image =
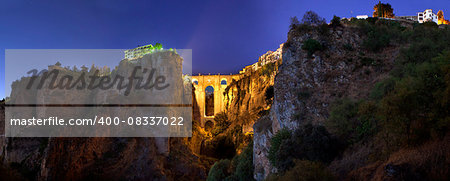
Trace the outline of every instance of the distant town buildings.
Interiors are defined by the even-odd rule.
[[[407,16],[395,16],[392,18],[377,17],[380,18],[394,20],[403,20],[414,21],[419,23],[430,22],[434,22],[437,24],[450,24],[450,22],[449,21],[444,19],[443,13],[444,12],[440,11],[436,14],[432,12],[434,11],[431,9],[426,9],[426,10],[422,12],[418,12],[417,15]],[[356,16],[356,19],[367,19],[368,17],[368,15],[360,15]]]
[[[358,19],[367,19],[368,17],[368,15],[359,15],[355,17]]]
[[[432,12],[432,9],[427,9],[423,12],[418,12],[417,15],[417,21],[420,23],[429,22],[433,22],[438,23],[438,16]]]
[[[260,57],[259,58],[257,62],[251,65],[249,65],[243,68],[239,73],[240,74],[247,74],[256,71],[261,68],[265,65],[272,63],[274,63],[282,57],[282,49],[284,44],[281,44],[279,48],[275,51],[269,51]]]

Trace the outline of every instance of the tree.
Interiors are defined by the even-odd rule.
[[[208,174],[207,181],[213,181],[224,180],[228,175],[229,177],[230,173],[229,168],[231,163],[230,160],[226,159],[222,160],[219,160],[221,161],[215,163],[211,168]]]
[[[384,4],[383,2],[382,4],[380,0],[379,3],[374,6],[373,18],[374,17],[390,18],[394,18],[394,16],[393,9],[389,3]]]
[[[444,19],[444,15],[442,10],[439,10],[437,14],[438,18],[438,24],[448,24],[448,21]]]
[[[444,15],[442,10],[439,10],[437,14],[439,20],[444,19]]]
[[[56,66],[60,67],[61,65],[61,64],[58,60],[55,64],[55,66]]]
[[[321,17],[316,13],[312,11],[307,11],[304,15],[302,19],[302,23],[307,25],[311,25],[315,26],[320,25],[326,23],[325,19]]]
[[[154,45],[154,48],[157,50],[159,50],[163,48],[162,45],[163,44],[157,43]]]
[[[293,17],[291,17],[290,20],[290,29],[294,29],[296,26],[300,25],[300,23],[297,17],[295,16]]]
[[[334,29],[335,28],[339,26],[341,26],[340,19],[341,21],[341,18],[335,15],[334,15],[333,19],[331,21],[331,25]]]

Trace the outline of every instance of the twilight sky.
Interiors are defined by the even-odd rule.
[[[43,0],[38,2],[30,0],[0,0],[0,98],[4,98],[5,82],[5,49],[127,49],[146,44],[160,42],[166,48],[192,49],[193,73],[221,73],[225,74],[236,73],[245,66],[256,62],[258,57],[267,51],[276,49],[286,40],[289,23],[289,17],[297,16],[300,20],[305,11],[312,10],[329,21],[334,14],[343,17],[350,17],[363,14],[371,15],[373,6],[378,0],[361,1],[357,0],[316,0],[312,1],[294,0],[183,0],[153,0],[147,1],[103,0],[81,0],[75,1]],[[419,11],[430,8],[436,11],[440,9],[449,14],[446,19],[450,19],[450,3],[446,0],[425,1],[421,0],[392,0],[387,2],[393,6],[395,15],[414,15]]]

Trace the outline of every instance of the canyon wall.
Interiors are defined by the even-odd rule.
[[[195,180],[206,179],[208,170],[213,161],[203,159],[196,155],[199,151],[199,147],[202,137],[194,128],[192,138],[169,138],[165,137],[153,138],[109,138],[105,137],[85,138],[64,138],[60,137],[50,138],[27,138],[1,137],[0,146],[2,162],[4,166],[19,171],[26,179],[35,180],[83,180],[87,179],[112,180],[174,180],[178,178],[185,178]],[[42,94],[57,94],[56,90],[48,93],[46,89],[36,92],[36,95],[26,93],[24,88],[26,80],[19,80],[13,84],[10,104],[32,99],[39,99],[36,103],[45,103],[50,100],[43,100],[44,96],[35,96]],[[84,99],[91,99],[99,103],[108,102],[108,98],[118,93],[113,90],[107,90],[103,92],[89,91],[77,95],[69,94],[61,103],[83,102]],[[168,50],[147,55],[135,61],[144,67],[153,66],[159,62],[166,61],[170,59],[176,61],[172,63],[181,65],[181,58],[175,53]],[[184,86],[189,86],[189,89],[179,89],[179,94],[170,95],[172,100],[181,102],[185,91],[191,91],[191,85],[188,81]],[[115,71],[120,72],[131,71],[128,60],[123,60]],[[180,77],[179,85],[174,85],[183,88],[183,81]],[[194,111],[193,115],[198,117],[198,112]],[[145,95],[142,99],[153,95]],[[4,114],[2,109],[2,119]]]
[[[270,146],[270,138],[278,131],[283,128],[294,130],[301,124],[308,123],[323,125],[329,114],[329,105],[336,99],[345,95],[356,100],[368,96],[370,89],[392,69],[394,60],[399,51],[399,47],[387,48],[379,53],[363,53],[361,46],[364,36],[354,28],[349,26],[332,28],[327,32],[321,32],[319,27],[303,32],[292,30],[288,33],[288,40],[284,45],[282,53],[282,63],[274,80],[274,99],[269,114],[261,117],[254,125],[254,161],[255,171],[254,178],[261,181],[271,173],[277,173],[276,169],[272,167],[267,157]],[[303,47],[305,41],[310,39],[317,40],[324,47],[322,51],[317,51],[309,55]],[[376,64],[368,64],[363,60],[376,60]]]
[[[272,101],[271,97],[267,98],[266,93],[273,85],[275,76],[278,71],[278,67],[281,63],[281,52],[283,45],[282,45],[275,51],[269,51],[261,56],[259,58],[255,69],[248,70],[244,73],[241,74],[241,78],[232,81],[227,87],[224,94],[224,102],[229,120],[234,123],[243,125],[243,132],[254,132],[252,127],[254,123],[263,113],[269,109]]]

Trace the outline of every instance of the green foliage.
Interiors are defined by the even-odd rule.
[[[386,20],[382,19],[374,18],[369,18],[365,20],[352,20],[350,24],[356,25],[362,34],[366,35],[366,39],[363,42],[363,47],[369,51],[378,52],[384,48],[396,43],[402,43],[406,41],[404,35],[409,33],[409,31],[399,23],[395,21]]]
[[[223,180],[230,175],[230,171],[229,169],[231,164],[230,160],[226,159],[225,160],[221,160],[215,163],[211,168],[208,174],[207,181],[221,181]]]
[[[386,133],[390,133],[389,139],[391,143],[395,144],[408,145],[421,143],[431,137],[432,132],[440,132],[433,128],[443,124],[447,127],[445,122],[441,122],[438,120],[447,120],[448,114],[449,106],[441,102],[449,83],[445,78],[449,72],[442,68],[450,66],[450,51],[446,51],[433,60],[424,62],[420,64],[404,66],[405,72],[402,78],[398,79],[392,91],[380,100],[380,112],[382,116],[382,123]]]
[[[157,43],[152,47],[155,49],[159,50],[163,48],[162,45],[163,44]]]
[[[308,56],[311,57],[313,53],[314,54],[317,51],[319,51],[323,49],[323,47],[321,43],[316,40],[312,39],[309,39],[304,42],[303,41],[302,49],[307,51],[308,52]]]
[[[275,63],[267,63],[269,64],[265,64],[261,69],[261,75],[268,77],[269,76],[275,71]]]
[[[396,82],[395,78],[390,78],[383,80],[375,84],[374,88],[372,89],[369,97],[372,99],[378,100],[382,98],[391,91],[392,91],[394,87]]]
[[[304,15],[302,19],[302,24],[309,25],[318,26],[316,25],[326,24],[326,23],[325,19],[321,17],[316,13],[312,11],[307,11]]]
[[[390,39],[391,37],[385,31],[379,30],[375,30],[375,29],[367,33],[367,39],[363,42],[363,46],[367,49],[376,52],[380,50],[385,47],[387,47],[390,43]]]
[[[240,155],[236,156],[233,160],[234,164],[236,165],[234,174],[238,181],[239,180],[254,180],[253,177],[253,173],[254,169],[253,164],[253,142],[251,142],[243,151]]]
[[[372,58],[368,57],[360,57],[361,64],[364,66],[374,66],[378,65],[378,61]]]
[[[375,111],[373,110],[377,110],[378,106],[375,101],[364,101],[359,104],[358,109],[358,121],[355,129],[353,135],[354,135],[352,139],[353,142],[357,142],[362,140],[365,141],[371,138],[377,133],[378,129],[378,121],[379,119]]]
[[[298,130],[297,128],[292,135],[285,131],[279,134],[274,136],[271,140],[271,146],[269,150],[269,161],[271,161],[272,165],[281,170],[286,170],[294,165],[293,159],[304,159],[314,161],[319,161],[327,163],[329,162],[336,156],[340,149],[337,140],[332,137],[323,126],[316,126],[309,124],[301,126]]]
[[[294,29],[300,25],[300,23],[297,17],[295,16],[293,17],[291,17],[290,20],[290,26],[289,27],[291,30]]]
[[[330,25],[334,28],[339,27],[337,26],[341,26],[341,21],[340,23],[341,18],[335,15],[334,15],[332,20],[331,21]]]
[[[269,176],[267,180],[269,181],[273,180],[294,181],[332,181],[337,179],[333,176],[333,175],[322,163],[305,160],[294,160],[295,166],[287,171],[283,174],[277,175],[273,175]]]
[[[225,180],[234,181],[249,180],[249,181],[253,180],[253,169],[254,171],[253,162],[253,142],[251,142],[244,149],[241,154],[237,155],[230,161],[227,159],[216,162],[210,170],[208,176],[207,180],[212,180],[210,181],[219,180]]]
[[[357,119],[358,107],[358,103],[348,98],[339,99],[334,102],[331,106],[330,111],[330,115],[326,124],[327,128],[335,135],[336,135],[340,138],[349,142],[353,139],[354,135],[354,130],[356,129],[358,120]]]
[[[422,23],[422,27],[423,26],[431,28],[438,28],[438,26],[435,22],[431,21],[427,21],[427,22]]]
[[[373,13],[373,17],[393,18],[395,16],[393,12],[394,11],[390,4],[388,3],[385,4],[380,2],[374,6],[374,10],[375,10]]]
[[[235,156],[236,152],[236,148],[235,144],[231,135],[225,135],[221,134],[213,138],[212,140],[205,143],[205,148],[201,151],[203,152],[208,156],[221,159],[229,159]]]
[[[318,33],[322,36],[320,37],[324,37],[326,38],[330,36],[330,33],[328,24],[325,23],[323,24],[318,25],[317,29]]]
[[[212,131],[210,132],[214,135],[212,136],[217,136],[219,134],[224,132],[231,124],[231,123],[228,119],[227,114],[223,112],[216,114],[214,118],[215,124],[215,125]]]
[[[268,153],[268,158],[272,165],[277,166],[278,164],[278,162],[277,153],[280,148],[280,146],[284,140],[286,140],[290,138],[291,134],[289,130],[287,129],[281,129],[271,138],[270,143],[270,147]]]

